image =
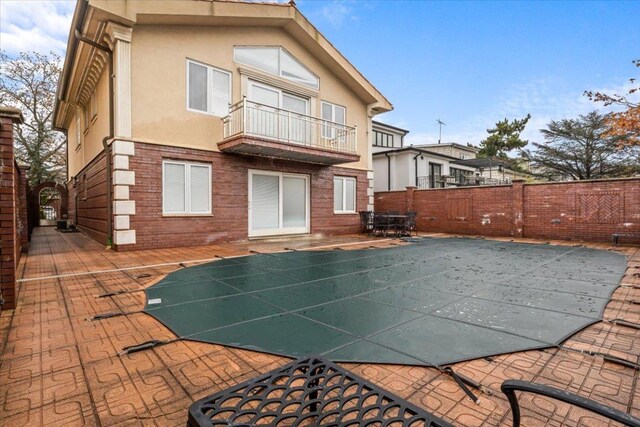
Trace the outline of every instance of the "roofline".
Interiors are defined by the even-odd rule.
[[[417,152],[433,156],[440,157],[448,159],[457,160],[461,160],[461,159],[451,156],[422,149],[418,148],[414,146],[405,147],[393,150],[388,150],[377,152],[371,155],[376,156],[392,153],[398,153],[402,152],[411,151]],[[465,164],[460,166],[466,166]],[[472,165],[467,167],[473,167]],[[454,163],[456,162],[451,162]]]
[[[70,75],[70,71],[73,67],[77,51],[78,41],[76,40],[75,31],[82,32],[82,27],[84,23],[89,0],[78,0],[77,2],[69,32],[67,44],[67,49],[63,66],[58,82],[56,94],[56,99],[52,116],[53,130],[64,131],[67,129],[59,128],[55,125],[61,103],[65,97],[64,97],[69,81]]]
[[[373,120],[372,119],[372,124],[385,127],[388,128],[399,131],[405,134],[405,135],[409,133],[411,131],[401,128],[381,122]]]
[[[289,23],[295,23],[305,33],[314,40],[318,47],[330,56],[335,52],[345,63],[341,64],[340,60],[336,59],[336,65],[344,70],[347,74],[352,75],[353,84],[358,86],[375,101],[367,105],[378,113],[393,110],[393,106],[389,100],[340,52],[296,6],[294,2],[284,3],[274,3],[243,1],[231,2],[224,0],[208,0],[214,3],[243,3],[249,6],[266,7],[274,6],[291,8],[294,13],[287,18]],[[78,49],[78,41],[75,35],[77,29],[81,34],[85,22],[89,6],[89,0],[78,0],[74,13],[67,41],[67,50],[63,67],[58,84],[53,114],[54,130],[66,130],[54,127],[56,122],[62,102],[68,102],[66,95]],[[307,24],[317,33],[317,37],[305,27]],[[288,23],[280,26],[285,32],[289,32],[287,28]],[[328,46],[322,46],[324,41]],[[126,15],[120,17],[127,19]],[[358,77],[362,79],[358,82]]]
[[[480,149],[476,147],[472,147],[465,145],[453,142],[448,142],[450,143],[440,143],[422,144],[422,146],[455,146],[459,147],[476,152],[480,151]]]

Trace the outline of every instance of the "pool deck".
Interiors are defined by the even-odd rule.
[[[109,251],[80,233],[61,234],[50,228],[36,228],[29,251],[21,260],[17,308],[0,313],[0,422],[3,426],[46,425],[185,425],[188,406],[195,400],[268,371],[287,362],[286,358],[210,344],[182,341],[128,355],[119,355],[123,348],[150,340],[176,338],[171,332],[147,314],[137,313],[96,321],[86,320],[94,315],[111,312],[138,312],[144,307],[144,292],[131,292],[104,298],[95,298],[102,293],[143,289],[177,268],[176,262],[212,259],[216,256],[247,255],[249,250],[264,252],[327,246],[348,249],[397,244],[393,239],[371,239],[364,236],[344,236],[319,239],[304,238],[121,253]],[[432,368],[365,364],[344,364],[348,369],[447,420],[461,426],[511,426],[510,407],[498,388],[504,379],[522,379],[546,384],[582,395],[640,417],[640,383],[638,370],[605,361],[600,357],[559,349],[517,353],[456,364],[454,370],[479,382],[494,393],[480,393],[480,404],[475,404],[462,392],[451,378]],[[636,363],[640,362],[640,330],[600,321],[570,338],[564,345],[576,349],[605,353]],[[612,247],[607,244],[584,244],[590,247],[617,250],[629,257],[627,272],[604,312],[604,318],[640,323],[640,305],[628,301],[640,301],[640,247]],[[522,395],[523,425],[601,425],[601,419],[586,412],[548,399]],[[554,242],[550,244],[573,245],[577,242]]]

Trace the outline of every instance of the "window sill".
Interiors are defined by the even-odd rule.
[[[356,215],[359,213],[355,211],[334,211],[334,214],[337,215]]]
[[[219,118],[222,119],[226,116],[221,115],[217,115],[216,113],[205,111],[193,109],[187,107],[186,111],[193,113],[201,114],[206,116]]]
[[[164,218],[197,218],[208,217],[212,217],[216,216],[212,213],[194,214],[171,214],[163,213],[162,216]]]
[[[80,144],[76,145],[75,150],[75,152],[78,152],[81,148],[81,146],[83,145]]]

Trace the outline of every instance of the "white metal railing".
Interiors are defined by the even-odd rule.
[[[511,184],[511,180],[506,178],[504,179],[495,179],[477,176],[460,176],[462,177],[438,175],[430,176],[417,176],[417,185],[418,189],[441,188],[467,186],[486,186],[507,185]]]
[[[245,97],[242,101],[230,106],[229,113],[223,120],[225,140],[240,135],[252,136],[289,144],[349,153],[357,153],[357,128],[302,114],[249,101]]]

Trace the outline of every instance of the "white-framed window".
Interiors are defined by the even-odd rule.
[[[231,101],[231,86],[232,76],[230,72],[223,70],[187,59],[187,109],[216,116],[223,117],[227,115]]]
[[[236,62],[248,65],[266,72],[315,89],[319,89],[319,78],[292,55],[282,47],[264,46],[236,46],[234,49],[234,59]]]
[[[335,104],[323,101],[321,103],[321,119],[331,122],[343,125],[347,124],[346,123],[346,108]],[[322,137],[325,138],[332,139],[336,137],[335,132],[335,126],[327,125],[322,126]]]
[[[172,215],[186,215],[211,214],[211,164],[166,160],[162,162],[163,172],[163,214]]]
[[[81,128],[82,124],[81,122],[80,107],[77,107],[76,112],[76,142],[76,148],[80,146],[81,144],[81,138],[82,132]]]
[[[334,213],[356,213],[356,179],[352,177],[346,177],[334,176]]]
[[[84,133],[88,132],[90,124],[90,116],[89,107],[87,106],[83,111]]]
[[[90,99],[90,116],[91,122],[95,120],[97,116],[97,101],[96,92],[94,91],[91,96]]]

